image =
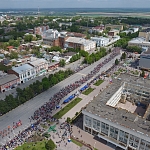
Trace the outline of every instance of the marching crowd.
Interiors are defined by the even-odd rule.
[[[52,122],[57,121],[58,121],[57,119],[53,118],[52,113],[52,111],[56,109],[56,106],[60,105],[62,99],[66,96],[71,92],[78,88],[79,87],[97,74],[103,66],[114,58],[119,54],[120,54],[120,50],[118,47],[118,49],[116,48],[109,56],[108,58],[103,61],[103,62],[98,64],[89,74],[83,77],[79,80],[63,88],[57,93],[50,98],[48,102],[43,105],[38,109],[35,111],[33,115],[30,119],[31,119],[37,122],[23,131],[21,132],[11,140],[3,146],[0,149],[1,150],[7,150],[7,149],[15,147],[21,144],[30,136],[31,136],[31,132],[35,131],[40,130],[39,125],[39,123],[47,120]],[[87,84],[89,86],[97,79],[101,76],[99,75],[98,75],[91,81]],[[76,94],[73,95],[76,96]]]

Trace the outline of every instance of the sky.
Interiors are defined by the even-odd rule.
[[[0,8],[39,8],[37,7],[42,8],[146,8],[150,7],[150,0],[0,0]]]

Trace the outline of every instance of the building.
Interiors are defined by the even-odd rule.
[[[68,27],[72,26],[72,23],[71,22],[65,23],[61,22],[63,23],[59,23],[59,27],[65,26]]]
[[[141,37],[137,37],[139,38],[135,38],[131,40],[128,42],[128,46],[137,46],[143,48],[150,48],[150,42],[147,42],[145,38]]]
[[[43,38],[43,33],[47,31],[49,28],[49,26],[42,26],[38,27],[35,27],[34,30],[34,34],[41,35]]]
[[[108,28],[112,29],[111,30],[115,29],[121,31],[123,30],[123,25],[118,25],[106,24],[105,26],[105,30]]]
[[[32,62],[32,60],[29,62],[27,63],[30,65],[34,68],[36,76],[39,76],[47,73],[48,69],[48,62],[44,59],[36,59],[34,60]]]
[[[91,40],[96,42],[96,45],[99,47],[107,46],[109,43],[109,38],[103,37],[91,37]]]
[[[139,32],[139,37],[143,37],[142,38],[144,37],[147,42],[150,42],[150,28],[145,28],[147,29],[143,29],[143,30]]]
[[[56,30],[50,29],[46,31],[43,35],[43,43],[47,45],[54,46],[59,46],[59,39],[60,33]]]
[[[20,85],[20,78],[17,76],[13,74],[6,74],[4,75],[0,75],[0,91],[3,92],[4,92],[16,87],[19,83]]]
[[[139,68],[141,69],[150,70],[150,49],[147,49],[141,53],[139,63]]]
[[[24,83],[36,77],[36,73],[34,67],[32,67],[32,66],[28,64],[25,64],[17,67],[13,67],[11,68],[13,69],[9,70],[8,71],[9,74],[13,74],[17,75],[20,79],[20,82],[23,83]]]
[[[54,62],[50,63],[48,67],[48,71],[52,71],[57,69],[59,66],[59,62]]]
[[[113,29],[115,30],[110,30],[108,33],[109,36],[115,36],[119,34],[119,30],[117,30]]]
[[[99,25],[101,26],[91,27],[93,28],[88,31],[91,33],[102,33],[105,28],[105,26],[103,25]]]
[[[88,40],[81,38],[73,37],[69,37],[65,42],[65,48],[72,48],[76,49],[79,48],[79,49],[87,51],[94,50],[96,49],[96,42],[92,41],[93,40]]]
[[[139,31],[139,28],[130,28],[127,30],[125,30],[120,33],[126,33],[126,34],[130,33],[132,33],[130,34],[135,33]]]
[[[150,150],[150,105],[149,101],[150,89],[150,80],[137,77],[126,74],[122,74],[118,77],[113,79],[111,84],[106,88],[98,95],[88,104],[82,109],[83,117],[83,129],[91,134],[93,134],[96,138],[103,139],[105,142],[120,148],[124,150]]]

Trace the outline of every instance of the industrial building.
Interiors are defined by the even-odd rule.
[[[150,150],[150,80],[141,78],[141,77],[132,76],[128,74],[122,74],[118,77],[112,79],[112,83],[106,88],[89,103],[85,107],[82,111],[83,115],[83,129],[91,134],[92,134],[101,140],[105,141],[110,144],[110,143],[116,147],[125,150]]]

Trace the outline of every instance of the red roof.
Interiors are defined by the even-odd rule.
[[[9,49],[13,49],[15,47],[11,46],[6,47]]]

